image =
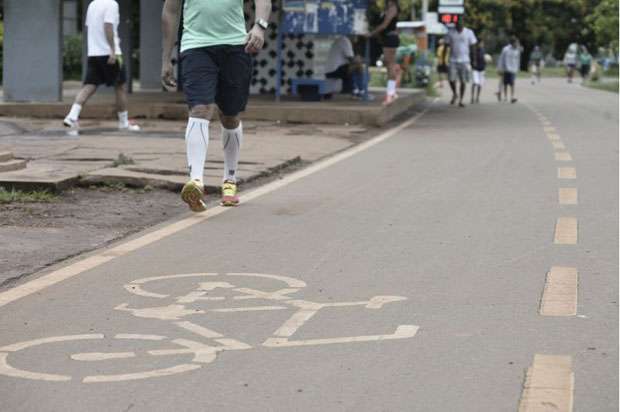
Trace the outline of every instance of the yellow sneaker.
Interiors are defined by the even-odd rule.
[[[191,180],[185,184],[182,190],[181,195],[182,200],[189,205],[190,209],[194,212],[202,212],[206,210],[206,205],[203,199],[205,194],[204,187],[203,183],[199,179]]]
[[[239,203],[239,199],[237,195],[237,187],[236,183],[228,180],[222,184],[222,195],[221,206],[237,206]]]

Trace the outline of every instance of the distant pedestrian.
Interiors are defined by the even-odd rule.
[[[439,83],[439,87],[443,89],[444,83],[448,75],[450,53],[450,49],[446,42],[443,38],[439,38],[439,44],[436,51],[437,66],[437,70]]]
[[[477,44],[474,46],[471,58],[472,72],[471,103],[479,103],[481,90],[485,82],[486,58],[486,53],[483,40],[479,40]]]
[[[567,78],[568,83],[572,83],[573,78],[575,70],[577,66],[578,54],[578,47],[576,43],[570,44],[565,53],[563,60],[563,64],[565,65]]]
[[[352,44],[348,36],[340,35],[334,41],[329,49],[328,56],[325,68],[326,72],[325,77],[329,79],[338,79],[342,80],[342,93],[353,93],[353,81],[351,65],[355,56]]]
[[[579,68],[582,79],[582,82],[586,82],[589,78],[592,67],[592,55],[588,51],[587,47],[585,45],[581,45],[578,57],[579,63]]]
[[[465,27],[461,18],[456,24],[455,29],[450,30],[447,36],[448,43],[450,47],[449,80],[453,95],[450,104],[455,104],[458,99],[458,107],[465,107],[463,100],[466,90],[466,86],[470,79],[471,71],[471,63],[470,56],[472,53],[473,46],[477,43],[477,39],[473,31]],[[457,93],[457,80],[459,83],[459,89]]]
[[[518,101],[515,97],[515,80],[520,67],[520,59],[521,51],[517,37],[512,36],[510,40],[510,43],[504,47],[498,61],[498,70],[503,73],[503,84],[504,100],[507,100],[508,94],[508,88],[510,88],[510,99],[511,103],[515,103]]]
[[[385,9],[381,16],[382,22],[372,31],[368,35],[369,37],[380,36],[383,44],[383,55],[384,61],[388,74],[388,79],[386,89],[386,95],[383,104],[388,105],[392,103],[397,97],[396,89],[400,82],[400,78],[402,74],[400,67],[396,61],[396,52],[400,44],[400,39],[397,27],[398,18],[400,11],[399,1],[395,0],[386,0],[385,5]]]
[[[118,32],[118,26],[120,21],[119,6],[115,0],[94,0],[89,5],[87,10],[85,24],[87,28],[87,37],[88,41],[87,48],[87,70],[83,87],[77,95],[69,113],[62,122],[66,127],[70,127],[74,133],[78,132],[79,125],[78,120],[83,107],[89,99],[93,96],[100,85],[105,85],[109,87],[114,87],[116,98],[116,107],[118,118],[118,129],[129,131],[139,131],[141,127],[130,122],[128,118],[127,105],[127,94],[125,88],[127,78],[126,69],[124,65]]]
[[[531,79],[532,84],[540,83],[541,79],[541,70],[543,66],[543,54],[539,46],[536,45],[530,54],[529,59],[529,67],[532,77],[532,81]]]

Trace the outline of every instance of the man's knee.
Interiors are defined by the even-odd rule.
[[[230,130],[238,128],[240,123],[240,117],[239,115],[235,116],[226,116],[224,115],[220,112],[219,114],[221,123],[224,128]]]
[[[216,106],[209,104],[211,105],[197,105],[191,108],[189,113],[190,117],[203,119],[207,120],[211,120]]]

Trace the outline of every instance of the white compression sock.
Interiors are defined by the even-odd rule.
[[[396,92],[396,81],[394,80],[388,80],[387,85],[387,89],[386,91],[388,96],[394,96]]]
[[[224,170],[224,180],[228,180],[236,182],[236,172],[238,167],[239,155],[243,137],[243,131],[241,122],[236,129],[226,129],[222,126],[222,144],[224,151],[224,157],[225,161]]]
[[[69,113],[67,117],[72,120],[77,121],[81,112],[83,106],[77,103],[74,103],[71,108]]]
[[[187,158],[191,179],[198,179],[203,182],[204,167],[206,159],[209,139],[209,121],[204,119],[189,117],[185,136],[186,144]]]
[[[122,112],[118,112],[119,127],[123,128],[127,128],[129,125],[128,112],[126,111]]]

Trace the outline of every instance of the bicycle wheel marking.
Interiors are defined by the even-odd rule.
[[[190,362],[179,361],[176,365],[163,368],[127,373],[88,375],[82,379],[82,383],[105,383],[147,379],[184,373],[196,370],[215,361],[219,352],[254,349],[251,345],[223,334],[204,325],[186,319],[197,316],[208,320],[210,313],[245,313],[249,315],[276,311],[288,310],[293,313],[269,336],[261,339],[264,348],[273,348],[383,341],[412,338],[420,328],[415,325],[398,325],[392,334],[372,334],[353,336],[325,337],[301,340],[295,339],[294,335],[322,310],[330,308],[358,307],[369,310],[380,310],[387,304],[405,301],[407,297],[397,296],[375,296],[365,300],[334,302],[315,302],[294,297],[306,286],[305,282],[287,276],[253,273],[193,273],[157,276],[138,279],[124,285],[124,289],[134,295],[148,299],[167,300],[164,305],[151,307],[130,307],[128,303],[117,305],[114,309],[141,318],[163,321],[193,335],[196,340],[137,333],[117,333],[111,339],[165,344],[163,348],[145,350],[112,352],[88,351],[68,355],[73,361],[93,364],[99,362],[111,362],[135,358],[139,356],[168,357],[193,356]],[[9,364],[9,354],[35,346],[53,343],[84,340],[99,341],[106,337],[102,334],[87,334],[50,337],[15,343],[0,348],[0,375],[26,379],[60,382],[73,380],[72,376],[41,373],[19,369]],[[193,290],[178,296],[149,290],[148,284],[154,282],[172,282],[177,286],[179,279],[197,279]],[[254,279],[283,283],[285,287],[262,290],[249,285],[236,286]],[[192,308],[192,304],[199,304],[200,308]]]

